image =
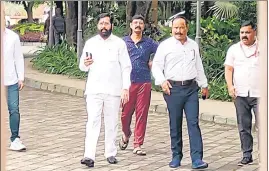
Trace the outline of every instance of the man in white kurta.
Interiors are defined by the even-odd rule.
[[[122,104],[126,103],[129,98],[130,77],[131,67],[131,63],[125,43],[122,39],[112,34],[112,27],[113,19],[107,14],[101,14],[98,18],[98,23],[97,25],[99,34],[86,41],[80,61],[79,67],[83,71],[89,72],[85,91],[87,107],[88,119],[86,127],[85,150],[84,157],[81,161],[81,163],[89,167],[94,167],[96,148],[101,126],[101,114],[104,113],[105,135],[105,157],[110,164],[118,163],[115,157],[117,152],[116,141],[118,126],[118,115],[121,102]]]

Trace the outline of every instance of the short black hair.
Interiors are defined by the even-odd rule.
[[[145,22],[145,18],[140,14],[141,15],[135,15],[132,17],[130,22],[131,22],[136,19],[140,19],[144,21],[142,22]]]
[[[174,21],[174,20],[179,19],[180,19],[180,18],[185,20],[186,27],[189,23],[190,22],[186,19],[187,18],[182,15],[178,15],[172,19],[172,26]]]
[[[97,18],[97,22],[101,21],[99,20],[106,17],[108,17],[110,18],[110,23],[113,24],[113,16],[112,16],[108,13],[102,13],[100,14],[99,14]]]
[[[241,23],[241,27],[240,28],[248,26],[251,26],[253,30],[256,30],[256,26],[253,21],[247,20],[248,21],[244,21]]]

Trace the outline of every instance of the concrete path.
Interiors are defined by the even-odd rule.
[[[118,151],[117,158],[120,162],[116,165],[109,165],[104,157],[104,125],[102,125],[99,141],[97,146],[97,150],[95,168],[90,169],[80,164],[80,161],[83,156],[84,149],[85,125],[87,121],[87,117],[85,107],[85,100],[82,98],[61,93],[53,93],[26,87],[21,91],[20,100],[21,124],[20,131],[21,139],[28,149],[26,152],[19,152],[7,151],[7,171],[82,171],[86,170],[109,171],[128,171],[132,170],[139,171],[168,171],[172,170],[191,171],[189,141],[185,118],[183,122],[183,148],[184,156],[182,162],[182,166],[178,169],[169,169],[168,164],[171,159],[168,116],[155,113],[149,113],[148,122],[144,147],[147,151],[147,156],[136,156],[132,153],[133,135],[131,138],[128,148],[124,151]],[[254,134],[254,150],[253,154],[254,160],[254,165],[239,167],[235,164],[241,159],[240,144],[237,129],[232,126],[224,126],[212,123],[200,121],[200,125],[203,136],[204,148],[204,160],[209,163],[209,168],[204,170],[215,171],[258,171],[257,152],[257,141],[256,134]],[[119,117],[119,125],[118,140],[120,139],[121,133],[121,126]],[[133,131],[134,123],[134,119],[131,127]],[[9,129],[6,137],[10,136]],[[8,123],[8,117],[5,122]]]
[[[71,78],[67,76],[59,75],[55,75],[42,73],[32,68],[32,63],[30,62],[31,58],[25,58],[26,81],[26,85],[28,86],[50,91],[55,91],[74,95],[82,97],[85,89],[85,80]],[[201,120],[213,122],[221,124],[236,125],[236,117],[234,104],[231,102],[223,102],[209,99],[205,100],[200,99],[200,116]],[[151,111],[159,113],[167,113],[167,110],[165,102],[163,99],[162,93],[158,92],[152,91],[151,107]],[[36,46],[23,46],[25,52],[27,51],[32,52],[39,48]],[[253,124],[255,121],[254,116],[253,118]]]

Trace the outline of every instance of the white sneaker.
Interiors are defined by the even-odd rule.
[[[11,141],[10,150],[17,151],[25,151],[26,149],[26,148],[22,143],[22,141],[18,138],[16,138],[12,143]]]

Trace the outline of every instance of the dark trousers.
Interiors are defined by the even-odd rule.
[[[237,119],[238,128],[240,137],[241,145],[241,149],[243,152],[243,157],[249,157],[252,155],[253,147],[253,138],[251,133],[252,125],[252,114],[251,110],[253,109],[255,115],[256,121],[256,125],[258,120],[257,117],[257,111],[258,99],[254,97],[243,97],[237,96],[234,103],[235,104]]]
[[[58,33],[54,32],[54,43],[55,45],[60,44],[62,43],[62,39],[61,36],[63,36],[63,33]]]
[[[136,116],[136,120],[134,134],[134,148],[143,145],[146,129],[148,114],[150,104],[151,92],[151,82],[147,83],[132,83],[130,87],[129,94],[130,92],[129,101],[123,106],[121,119],[122,125],[122,130],[126,137],[130,136],[131,133],[130,126],[133,114],[135,110]]]
[[[11,135],[10,140],[13,141],[17,138],[20,138],[19,135],[20,116],[19,109],[19,94],[18,83],[16,83],[16,84],[8,86],[7,87],[7,100],[9,115],[9,122],[11,133]]]
[[[203,156],[203,145],[201,133],[199,125],[199,105],[198,92],[199,88],[196,82],[188,86],[179,86],[172,83],[171,94],[169,95],[164,94],[164,98],[167,104],[168,109],[169,113],[170,128],[171,148],[173,157],[179,157],[180,161],[183,157],[182,148],[183,144],[182,139],[182,129],[183,109],[186,116],[189,138],[190,144],[190,153],[192,161],[193,162],[198,159],[202,160]]]

